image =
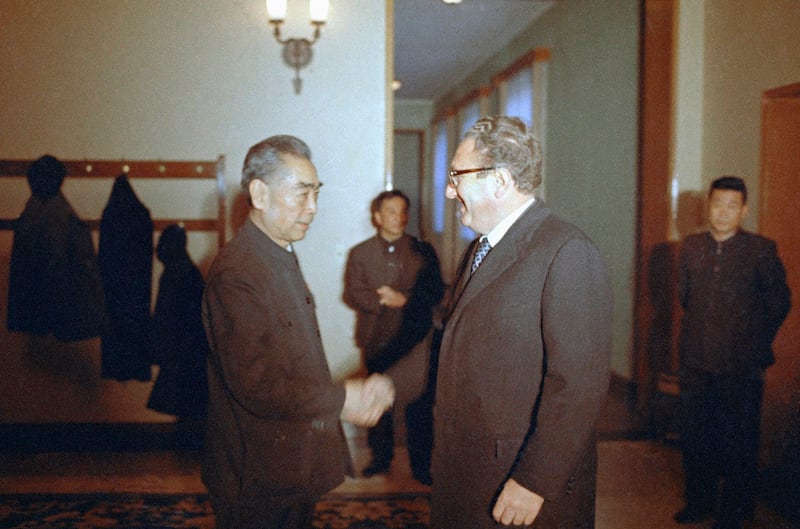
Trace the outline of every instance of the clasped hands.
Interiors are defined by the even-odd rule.
[[[365,379],[350,379],[345,382],[346,397],[344,405],[340,415],[341,419],[359,426],[374,426],[388,409],[392,407],[395,397],[395,388],[391,378],[382,374],[374,374]]]
[[[386,306],[392,308],[402,308],[407,303],[407,299],[405,295],[389,286],[384,285],[375,290],[379,298],[379,304],[382,306]]]

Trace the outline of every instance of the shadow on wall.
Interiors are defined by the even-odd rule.
[[[666,240],[652,247],[649,264],[648,288],[653,311],[647,341],[648,364],[650,368],[647,400],[652,434],[657,438],[665,439],[677,435],[678,403],[677,379],[678,365],[677,339],[680,323],[680,308],[677,298],[677,277],[680,240],[704,227],[704,193],[686,190],[678,196],[676,214],[673,220],[678,240]]]

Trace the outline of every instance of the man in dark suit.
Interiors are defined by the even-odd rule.
[[[681,440],[685,478],[686,507],[674,516],[678,523],[697,523],[716,515],[715,529],[740,529],[745,519],[752,519],[756,503],[757,463],[760,435],[760,422],[765,370],[775,362],[771,343],[790,309],[790,295],[785,272],[774,241],[740,228],[747,213],[747,190],[743,180],[735,176],[723,176],[711,183],[708,198],[708,230],[685,238],[681,248],[678,287],[679,300],[684,310],[679,341],[681,398],[683,413]]]
[[[378,234],[354,246],[349,253],[345,270],[344,300],[357,314],[355,336],[356,343],[361,350],[365,366],[369,374],[383,372],[412,350],[427,334],[433,323],[433,309],[440,301],[444,291],[438,259],[432,246],[407,233],[409,198],[398,189],[380,192],[371,203],[371,215]],[[362,472],[365,477],[388,472],[394,455],[394,413],[388,412],[368,432],[368,444],[372,453],[372,460]],[[416,464],[408,447],[414,476],[424,480],[429,468],[422,463]]]
[[[203,301],[203,321],[211,349],[208,359],[209,404],[202,476],[215,512],[218,529],[310,528],[315,504],[321,495],[340,484],[352,466],[339,418],[367,426],[373,425],[393,401],[394,389],[388,377],[376,375],[365,381],[351,379],[342,384],[333,382],[322,346],[314,301],[301,272],[291,243],[303,238],[315,215],[320,184],[306,144],[293,136],[273,136],[251,147],[244,162],[241,185],[250,202],[249,216],[239,233],[221,250],[210,271]]]
[[[459,527],[474,529],[495,528],[496,524],[533,526],[537,529],[593,528],[596,478],[596,449],[594,428],[608,389],[612,322],[612,298],[606,266],[597,248],[578,228],[554,216],[533,193],[541,182],[542,151],[539,142],[520,119],[502,116],[481,119],[468,130],[453,156],[446,196],[458,202],[462,223],[481,235],[466,251],[457,272],[439,350],[435,400],[431,526],[436,529]]]

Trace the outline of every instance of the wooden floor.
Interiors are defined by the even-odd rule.
[[[199,473],[200,452],[196,450],[156,450],[109,451],[0,452],[0,493],[108,493],[112,492],[183,493],[205,492]],[[675,529],[682,527],[672,521],[672,514],[681,507],[682,475],[679,452],[674,444],[650,440],[636,434],[637,425],[628,417],[620,417],[617,403],[610,402],[600,429],[597,518],[597,529]],[[363,478],[349,478],[334,491],[352,494],[428,491],[428,487],[414,480],[411,475],[406,449],[399,447],[389,474]],[[758,506],[756,518],[749,529],[798,529],[762,502]],[[358,471],[368,464],[369,455],[363,431],[354,429],[349,431],[350,449]],[[707,523],[687,527],[702,528],[712,525]]]

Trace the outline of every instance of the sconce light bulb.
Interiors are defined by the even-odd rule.
[[[287,0],[266,0],[266,7],[269,21],[281,22],[286,19],[287,7]]]
[[[309,0],[309,6],[310,18],[312,23],[324,23],[327,21],[329,8],[329,0]]]

